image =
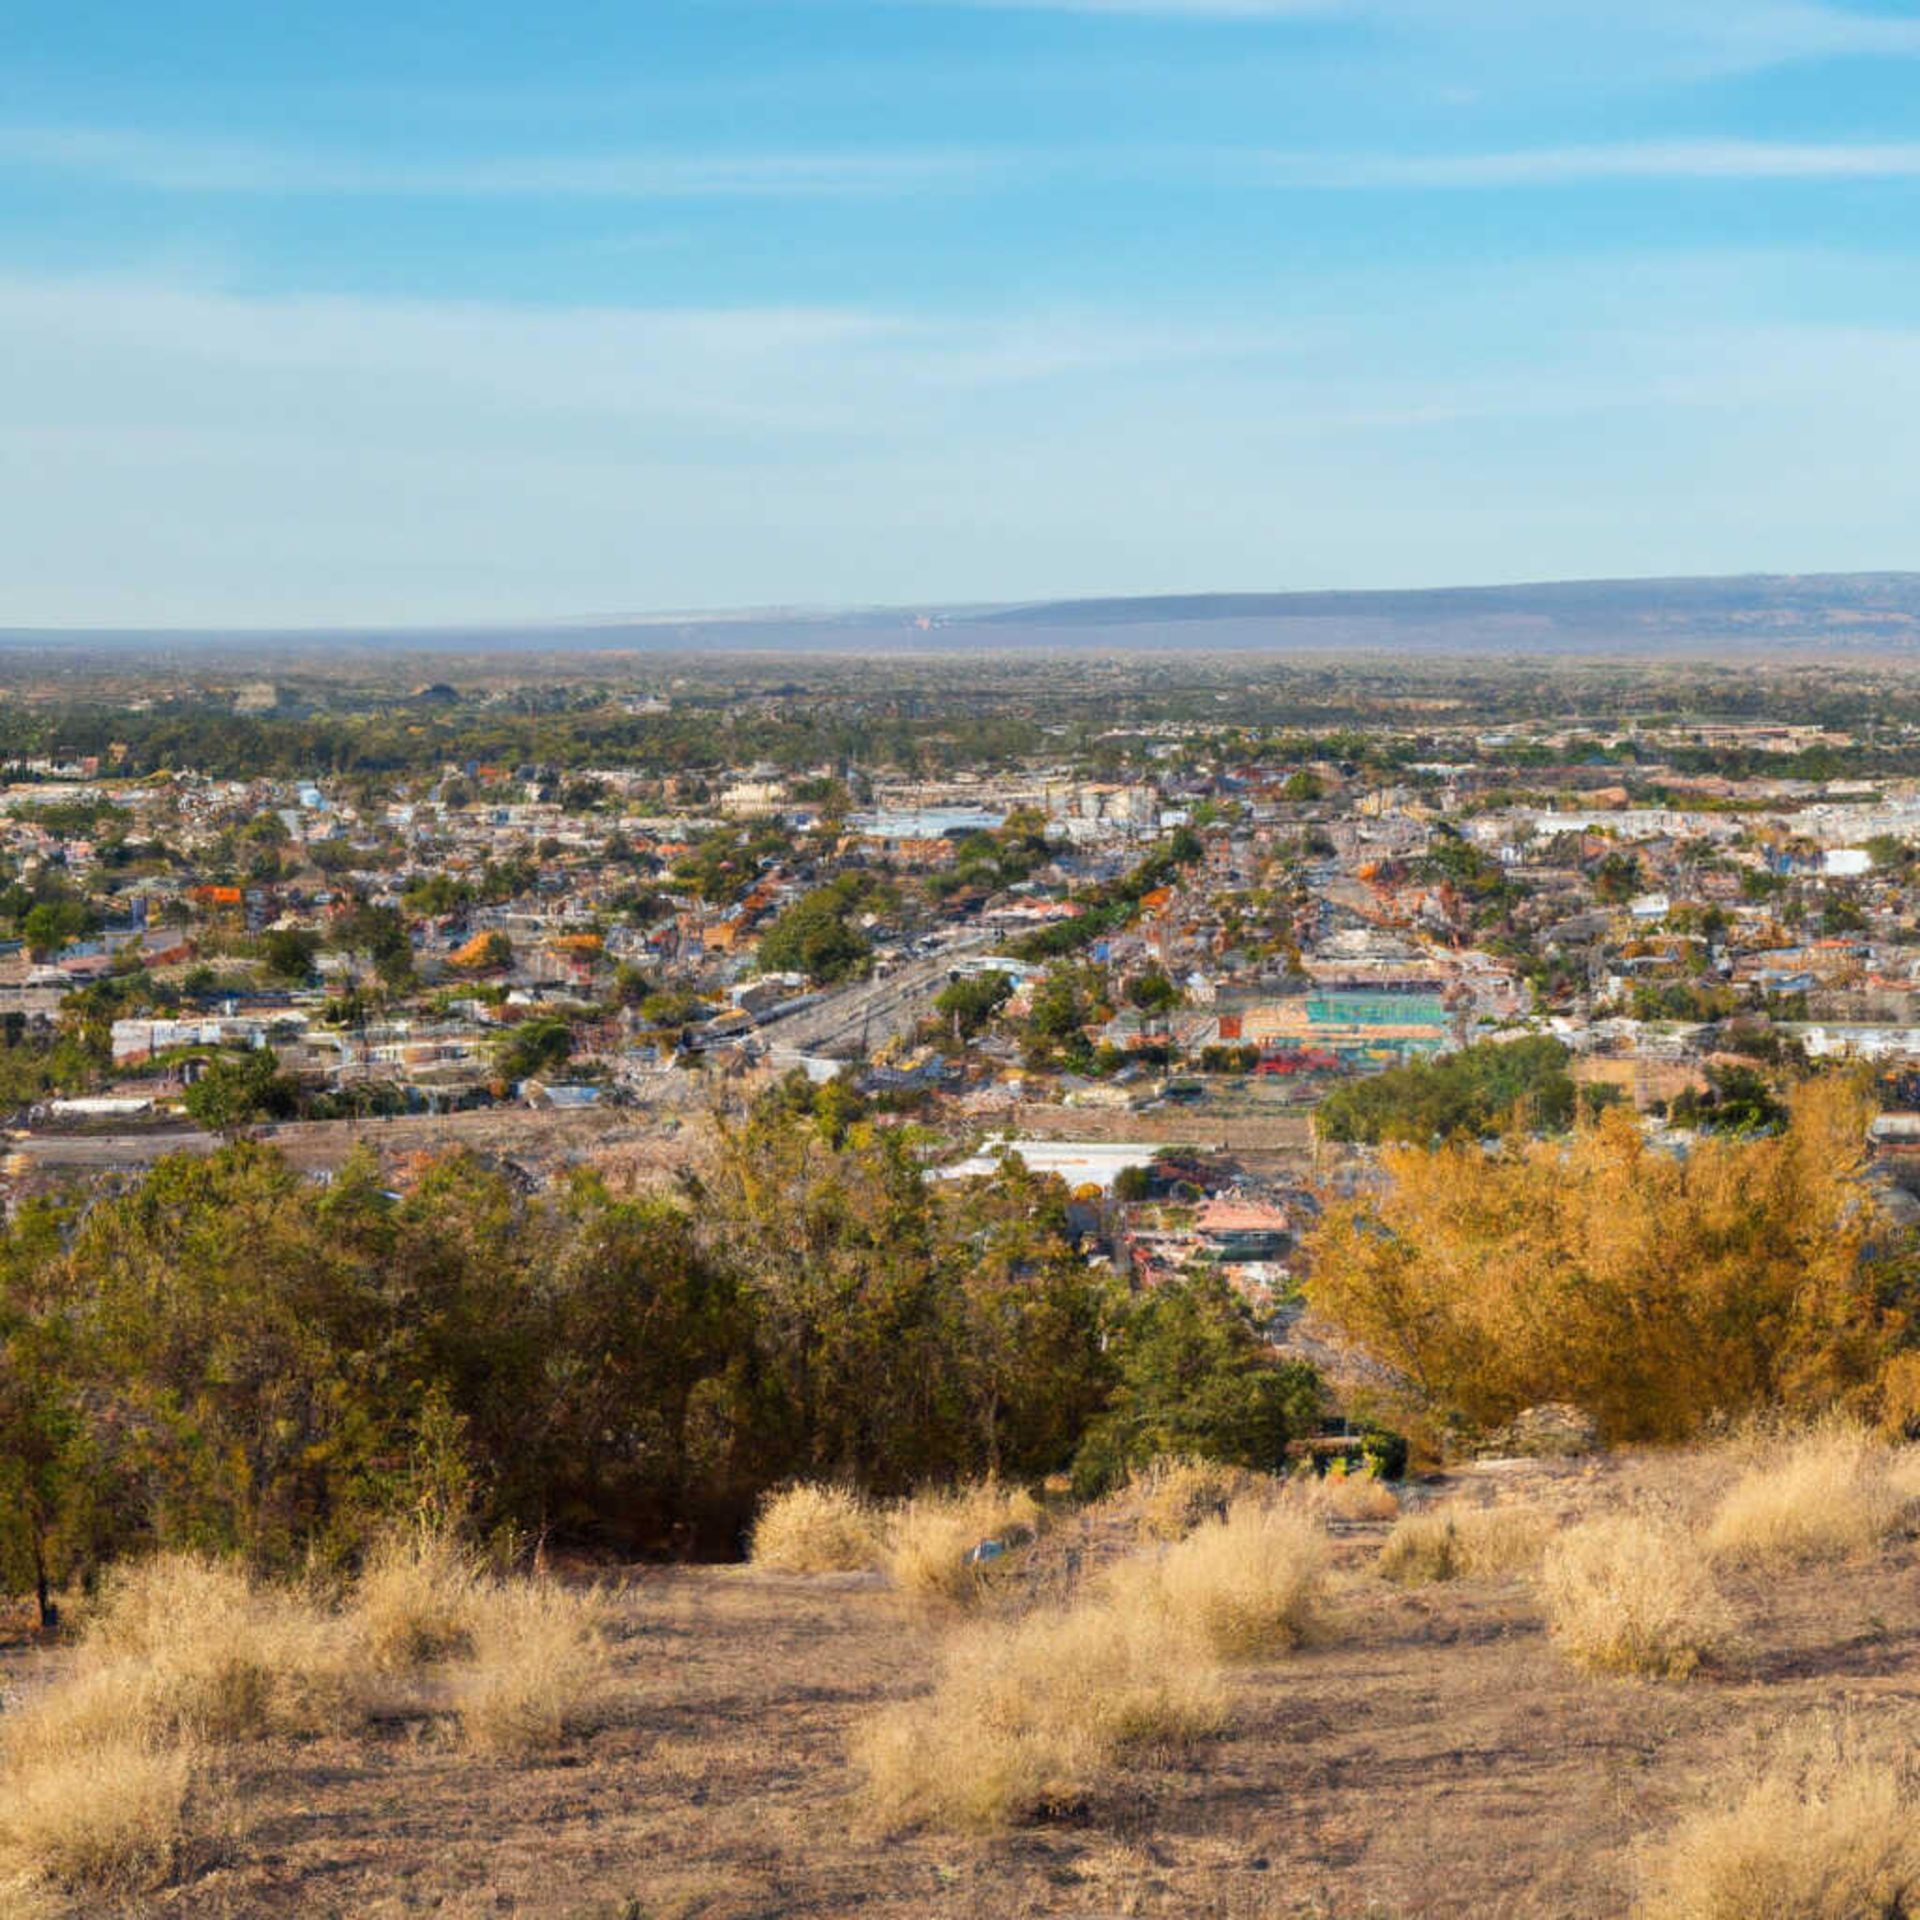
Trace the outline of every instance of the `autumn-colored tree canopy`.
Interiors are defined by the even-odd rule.
[[[1799,1088],[1786,1125],[1768,1137],[1701,1139],[1679,1154],[1647,1141],[1631,1114],[1610,1111],[1565,1141],[1464,1142],[1387,1151],[1385,1190],[1330,1207],[1312,1243],[1312,1303],[1404,1381],[1406,1406],[1431,1437],[1489,1429],[1531,1404],[1570,1400],[1588,1409],[1612,1441],[1682,1440],[1719,1415],[1857,1404],[1896,1424],[1912,1410],[1894,1403],[1919,1334],[1912,1249],[1886,1222],[1865,1179],[1867,1106],[1853,1082],[1829,1076]]]

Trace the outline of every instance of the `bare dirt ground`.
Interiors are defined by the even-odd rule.
[[[367,1738],[237,1750],[228,1785],[241,1821],[225,1861],[133,1910],[208,1920],[343,1920],[504,1914],[562,1920],[773,1920],[773,1916],[1211,1916],[1215,1920],[1587,1920],[1630,1910],[1636,1842],[1664,1829],[1759,1758],[1787,1725],[1837,1710],[1880,1738],[1920,1745],[1920,1554],[1911,1540],[1841,1567],[1723,1581],[1746,1637],[1733,1661],[1682,1686],[1580,1678],[1548,1643],[1526,1583],[1509,1579],[1397,1590],[1369,1572],[1384,1525],[1341,1529],[1343,1629],[1328,1645],[1236,1670],[1228,1730],[1186,1752],[1142,1758],[1071,1819],[995,1837],[873,1833],[860,1824],[848,1732],[874,1706],[925,1687],[946,1622],[890,1593],[877,1575],[786,1576],[739,1568],[626,1570],[619,1685],[607,1725],[546,1762],[491,1762],[460,1750],[431,1715],[397,1718]],[[1452,1490],[1480,1500],[1527,1497],[1570,1513],[1616,1502],[1695,1505],[1711,1477],[1705,1462],[1624,1460],[1592,1468],[1531,1467],[1463,1475]],[[1080,1579],[1118,1540],[1118,1523],[1074,1517],[1041,1542],[1006,1603]],[[52,1658],[16,1647],[0,1657],[9,1680]]]

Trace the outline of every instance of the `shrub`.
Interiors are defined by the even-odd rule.
[[[1326,1631],[1329,1546],[1324,1530],[1308,1516],[1282,1509],[1242,1508],[1196,1529],[1154,1561],[1134,1561],[1116,1569],[1111,1582],[1121,1601],[1163,1614],[1172,1633],[1190,1636],[1212,1655],[1247,1659],[1297,1647]]]
[[[858,1571],[876,1567],[882,1552],[872,1510],[854,1490],[845,1487],[802,1484],[769,1496],[760,1509],[752,1534],[751,1557],[755,1565],[796,1573]]]
[[[481,1751],[518,1756],[554,1746],[593,1719],[609,1687],[612,1665],[606,1638],[606,1605],[599,1592],[568,1589],[544,1578],[497,1582],[476,1590],[472,1606],[469,1657],[453,1673],[450,1696],[466,1740]]]
[[[276,1733],[299,1734],[333,1730],[357,1718],[365,1706],[359,1663],[344,1625],[293,1593],[258,1585],[239,1567],[193,1556],[163,1555],[116,1570],[86,1633],[76,1660],[74,1710],[95,1711],[118,1694],[140,1702],[141,1716],[158,1729],[219,1742]]]
[[[0,1858],[14,1881],[48,1886],[69,1894],[142,1892],[163,1884],[172,1876],[187,1836],[187,1807],[195,1760],[187,1746],[156,1747],[137,1729],[62,1747],[38,1744],[31,1762],[9,1755],[4,1781],[4,1811],[0,1813]]]
[[[1547,1551],[1539,1578],[1550,1630],[1570,1660],[1589,1671],[1679,1680],[1732,1641],[1733,1621],[1700,1550],[1686,1534],[1633,1516],[1615,1515],[1588,1521],[1562,1534]]]
[[[1310,1483],[1307,1489],[1309,1506],[1331,1517],[1347,1521],[1380,1521],[1396,1518],[1401,1505],[1393,1491],[1371,1472],[1351,1472],[1335,1470]]]
[[[1061,1614],[1035,1614],[1013,1624],[980,1623],[953,1640],[932,1693],[876,1715],[855,1737],[855,1760],[865,1772],[864,1796],[872,1812],[888,1827],[928,1823],[978,1830],[1069,1806],[1093,1791],[1116,1760],[1131,1749],[1191,1739],[1218,1727],[1224,1708],[1217,1672],[1178,1638],[1158,1611],[1131,1612],[1098,1602]]]
[[[451,1656],[467,1647],[483,1579],[477,1556],[447,1531],[409,1528],[392,1531],[374,1542],[350,1596],[349,1619],[371,1667],[391,1672]]]
[[[969,1551],[986,1540],[1009,1542],[1032,1537],[1043,1521],[1042,1510],[1029,1494],[987,1483],[945,1495],[927,1495],[904,1503],[891,1515],[886,1531],[885,1566],[895,1586],[902,1592],[928,1599],[963,1602],[977,1595],[982,1582],[982,1567],[968,1563]]]
[[[1383,1546],[1375,1568],[1384,1578],[1408,1586],[1466,1578],[1495,1578],[1532,1569],[1540,1560],[1552,1531],[1548,1517],[1526,1506],[1504,1506],[1485,1508],[1444,1508],[1403,1516]]]
[[[1920,1799],[1896,1768],[1857,1758],[1831,1757],[1808,1768],[1776,1767],[1729,1804],[1694,1816],[1648,1854],[1644,1864],[1640,1920],[1903,1920],[1920,1911]]]
[[[1179,1540],[1207,1519],[1224,1519],[1231,1504],[1274,1492],[1276,1483],[1269,1477],[1235,1465],[1187,1457],[1162,1457],[1135,1471],[1128,1486],[1138,1501],[1140,1532],[1157,1540]]]
[[[1835,1559],[1873,1548],[1899,1527],[1908,1502],[1895,1478],[1894,1452],[1863,1429],[1834,1423],[1800,1435],[1742,1477],[1724,1497],[1707,1533],[1709,1549],[1718,1557],[1745,1564],[1781,1564]]]

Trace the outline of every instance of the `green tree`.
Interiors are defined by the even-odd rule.
[[[275,929],[266,935],[263,945],[263,960],[268,977],[293,984],[304,984],[312,975],[320,944],[318,935],[303,929]]]
[[[277,1057],[269,1047],[216,1055],[198,1079],[188,1086],[182,1098],[187,1113],[205,1130],[230,1137],[263,1120],[289,1117],[297,1108],[297,1084],[279,1072]]]
[[[1013,983],[1009,975],[998,970],[958,977],[941,990],[934,1003],[936,1013],[948,1024],[956,1045],[963,1045],[983,1029],[1012,993]]]
[[[1075,1490],[1091,1495],[1109,1488],[1158,1456],[1192,1456],[1273,1472],[1282,1467],[1288,1442],[1308,1430],[1320,1412],[1321,1392],[1316,1372],[1304,1363],[1281,1361],[1258,1332],[1244,1304],[1219,1275],[1202,1275],[1156,1288],[1131,1307],[1117,1328],[1111,1351],[1117,1379],[1106,1409],[1089,1423],[1074,1460]]]

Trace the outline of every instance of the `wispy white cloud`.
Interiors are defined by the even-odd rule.
[[[521,156],[428,162],[187,141],[114,130],[0,127],[0,161],[104,180],[153,193],[218,196],[643,201],[868,197],[1016,189],[1048,175],[1088,180],[1152,180],[1309,191],[1515,189],[1662,181],[1851,182],[1920,178],[1920,141],[1832,142],[1675,138],[1475,152],[1414,153],[1122,146],[1040,150],[637,155]]]
[[[179,194],[512,199],[690,200],[728,198],[808,198],[877,196],[967,184],[1002,173],[1014,163],[1006,156],[958,150],[580,154],[488,156],[425,161],[328,152],[263,144],[186,139],[111,128],[0,126],[0,164],[96,178],[150,191]]]
[[[1647,181],[1726,181],[1833,182],[1920,178],[1920,142],[1842,143],[1670,139],[1487,152],[1427,155],[1275,153],[1252,160],[1246,155],[1227,156],[1223,164],[1236,170],[1251,165],[1251,175],[1273,185],[1309,189],[1476,189],[1571,186],[1593,183]]]

